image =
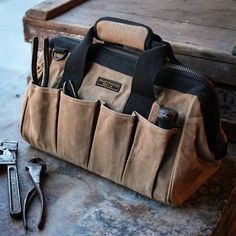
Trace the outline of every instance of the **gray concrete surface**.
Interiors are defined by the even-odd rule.
[[[26,10],[38,3],[42,1],[38,0],[21,0],[23,1],[15,0],[0,0],[0,52],[1,50],[0,57],[0,69],[7,69],[19,73],[26,72],[30,65],[30,45],[24,42],[24,36],[23,31],[22,18]]]
[[[14,220],[10,218],[8,210],[7,182],[6,171],[1,167],[0,172],[0,236],[17,235],[44,235],[48,236],[67,235],[166,235],[190,235],[195,236],[211,234],[219,218],[236,181],[236,146],[230,143],[229,155],[223,162],[220,171],[207,182],[200,189],[193,197],[180,207],[175,208],[153,201],[84,170],[35,149],[22,140],[19,131],[19,125],[23,95],[26,85],[25,77],[29,69],[30,53],[30,46],[23,42],[23,36],[21,19],[24,11],[32,5],[34,1],[24,1],[10,0],[8,1],[0,1],[0,35],[1,39],[0,48],[0,89],[0,140],[10,139],[19,141],[18,163],[19,167],[21,194],[22,199],[31,185],[30,179],[24,169],[25,163],[36,155],[44,160],[48,166],[43,189],[45,193],[47,209],[47,216],[44,229],[38,233],[36,226],[40,206],[35,198],[29,213],[30,230],[26,234],[21,220]]]

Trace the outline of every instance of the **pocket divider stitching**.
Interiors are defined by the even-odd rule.
[[[83,168],[87,169],[94,134],[97,120],[98,112],[98,108],[101,101],[90,101],[73,98],[61,92],[61,101],[59,110],[58,121],[57,133],[58,141],[57,145],[58,149],[57,151],[58,156],[67,161],[69,161]]]
[[[23,116],[27,115],[28,113],[29,119],[29,125],[28,136],[30,144],[44,151],[48,152],[52,154],[56,154],[56,150],[57,142],[56,138],[57,134],[57,125],[58,109],[60,101],[60,90],[58,89],[41,87],[37,85],[35,85],[30,81],[27,92],[27,103],[25,109],[26,114]],[[50,104],[50,97],[57,97],[55,104],[56,110],[54,116],[55,114],[54,127],[52,133],[53,133],[55,137],[53,137],[53,142],[54,143],[45,141],[50,138],[45,138],[45,135],[49,135],[47,134],[49,133],[46,127],[44,130],[40,130],[40,127],[37,127],[37,120],[40,121],[39,123],[43,122],[47,124],[47,120],[46,122],[45,119],[39,118],[41,114],[44,115],[48,113],[49,112],[42,112],[42,107],[46,108],[45,103],[44,104],[45,100],[40,97],[45,95],[43,94],[48,94],[49,98],[47,99],[49,104]],[[39,110],[34,110],[37,106]],[[38,118],[35,120],[33,120],[33,117]],[[48,107],[46,110],[50,110]],[[24,117],[24,121],[22,122],[25,122],[25,117]],[[53,121],[48,120],[52,123]],[[43,107],[42,105],[43,102]]]
[[[168,143],[173,134],[178,130],[175,128],[169,130],[161,128],[152,123],[146,119],[136,112],[135,113],[138,118],[137,125],[135,134],[134,139],[124,170],[122,177],[122,185],[123,185],[140,193],[141,194],[152,198],[152,195],[156,177],[160,167],[166,151],[166,147],[168,147]],[[158,154],[158,148],[162,148],[162,152],[163,153],[159,154],[159,158],[151,158],[157,152]],[[157,147],[154,137],[159,138],[157,137],[161,137],[165,140],[161,140],[160,144]],[[153,174],[150,179],[148,175],[145,176],[145,172]],[[147,146],[153,145],[153,148],[145,148],[145,141]],[[148,181],[150,186],[148,188],[147,186]],[[148,161],[147,156],[149,159],[149,164],[148,166]],[[155,136],[151,139],[150,138],[151,136]],[[149,153],[149,150],[154,153]],[[144,178],[140,178],[141,175]],[[151,170],[147,169],[150,167]]]
[[[24,128],[26,124],[25,117],[27,113],[28,107],[28,102],[29,98],[28,97],[28,93],[29,87],[28,87],[26,92],[25,92],[23,105],[22,108],[22,115],[20,123],[20,131],[23,138],[28,142],[31,141],[25,136],[24,129]]]
[[[134,131],[136,124],[136,114],[129,115],[117,112],[107,107],[105,103],[101,103],[97,126],[95,131],[89,162],[88,169],[93,172],[120,184],[123,173],[128,156],[131,148],[134,135]],[[125,132],[128,132],[127,137],[123,137]],[[124,141],[128,138],[128,141]]]

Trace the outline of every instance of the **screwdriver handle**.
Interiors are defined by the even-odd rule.
[[[20,218],[22,215],[21,199],[20,194],[19,184],[19,180],[17,166],[15,165],[8,165],[7,169],[8,175],[8,184],[9,202],[9,209],[11,217],[15,219],[18,218]]]

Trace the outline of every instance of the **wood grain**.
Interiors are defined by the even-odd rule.
[[[44,22],[45,14],[50,15],[50,7],[47,7],[51,1],[46,1],[30,10],[26,14],[24,23],[36,27],[44,27],[46,30],[51,29],[67,33],[85,32],[85,28],[91,27],[98,18],[105,16],[112,16],[126,19],[144,23],[152,28],[154,32],[160,35],[167,41],[174,42],[183,55],[191,53],[195,56],[236,64],[236,57],[231,54],[236,42],[236,2],[228,0],[213,2],[209,0],[205,1],[201,0],[196,3],[192,1],[179,0],[175,1],[148,0],[144,2],[141,0],[135,0],[127,2],[126,0],[109,0],[109,2],[105,0],[89,0],[72,8],[59,16],[58,11],[55,10],[57,17],[50,17],[49,23]],[[65,1],[70,3],[75,1]],[[30,35],[26,36],[26,38],[30,38]],[[61,5],[57,2],[57,6]]]
[[[36,5],[32,8],[27,11],[26,14],[27,17],[32,18],[39,20],[48,20],[53,18],[67,11],[85,1],[87,0],[51,0],[49,1],[45,1],[41,3]]]

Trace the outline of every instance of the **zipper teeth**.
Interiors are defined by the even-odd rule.
[[[192,69],[179,65],[171,64],[166,64],[165,69],[169,69],[178,70],[184,72],[190,73],[196,76],[200,79],[203,80],[209,85],[213,88],[215,88],[211,81],[210,81],[206,75],[202,74],[202,73]]]
[[[214,89],[215,89],[214,85],[212,83],[208,78],[208,77],[200,72],[186,67],[181,65],[171,64],[169,63],[165,65],[164,69],[171,69],[180,71],[190,73],[196,76],[197,76],[198,79],[205,81],[208,85]],[[110,47],[109,45],[106,45],[106,48],[109,50],[120,53],[125,55],[132,56],[134,58],[138,58],[139,54],[137,53],[130,52],[127,50],[120,50],[117,48]]]

